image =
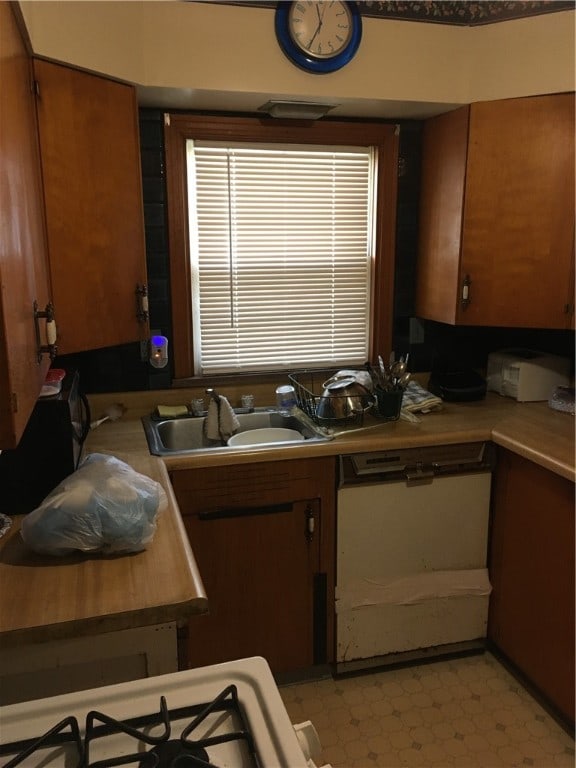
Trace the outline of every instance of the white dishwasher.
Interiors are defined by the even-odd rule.
[[[341,457],[337,508],[337,564],[336,607],[337,671],[342,672],[482,647],[486,633],[490,585],[487,568],[487,553],[493,447],[487,443],[469,443],[354,454]]]

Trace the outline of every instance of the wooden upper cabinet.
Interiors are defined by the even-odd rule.
[[[58,330],[58,353],[65,354],[137,341],[149,335],[148,321],[138,318],[136,289],[146,283],[145,245],[136,94],[133,86],[36,58],[33,67],[37,84],[37,107],[44,186],[50,270]]]
[[[46,248],[35,110],[33,93],[31,60],[28,53],[24,26],[16,3],[0,2],[0,216],[2,223],[0,230],[0,450],[14,448],[22,434],[41,389],[50,360],[45,354],[38,360],[38,346],[34,318],[34,301],[43,311],[50,300],[46,259]],[[45,344],[45,321],[39,321],[40,343]]]
[[[419,261],[418,266],[416,312],[419,317],[452,324],[563,329],[573,327],[574,270],[574,94],[562,94],[477,103],[429,120],[424,128]]]

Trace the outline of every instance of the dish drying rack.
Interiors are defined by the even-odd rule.
[[[324,389],[323,383],[338,373],[339,369],[332,370],[320,369],[309,369],[294,373],[288,374],[289,380],[294,387],[298,407],[319,426],[327,426],[331,424],[352,423],[362,426],[364,419],[364,412],[351,411],[348,416],[335,418],[322,418],[317,415],[318,404],[322,398]],[[335,399],[347,400],[347,396],[337,397]]]

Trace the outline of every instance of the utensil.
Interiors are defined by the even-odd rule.
[[[399,381],[403,376],[406,370],[406,363],[402,360],[396,360],[390,367],[390,377],[392,389],[395,389],[399,388]]]
[[[381,387],[384,389],[388,389],[390,384],[390,378],[389,371],[386,366],[381,355],[378,355],[378,360],[381,379]]]
[[[409,382],[411,378],[411,374],[409,372],[405,372],[397,379],[396,383],[396,387],[398,388],[405,389]]]

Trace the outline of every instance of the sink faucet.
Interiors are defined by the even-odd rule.
[[[213,400],[218,404],[219,404],[220,400],[220,395],[212,388],[208,388],[204,391],[208,397]]]

